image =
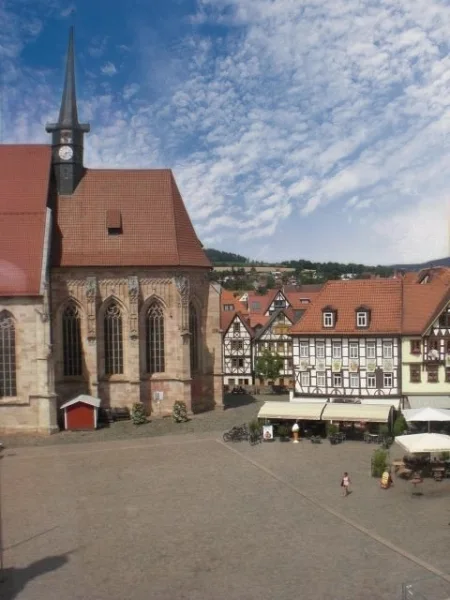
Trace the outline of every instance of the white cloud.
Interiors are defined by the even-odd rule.
[[[450,152],[450,54],[449,49],[450,5],[439,0],[398,0],[394,3],[371,0],[276,0],[200,0],[195,13],[185,15],[191,33],[165,51],[139,42],[140,57],[125,39],[115,39],[115,48],[121,50],[121,61],[133,60],[142,70],[121,81],[127,70],[121,65],[119,78],[105,36],[93,37],[87,49],[93,59],[102,58],[101,72],[111,78],[80,78],[80,118],[91,121],[92,133],[87,137],[86,155],[89,166],[172,166],[201,240],[247,255],[265,250],[267,259],[282,251],[284,258],[318,254],[322,236],[333,249],[333,257],[372,262],[426,259],[447,252],[447,231],[443,225],[442,205],[450,187],[448,156]],[[5,88],[2,101],[1,135],[4,141],[46,141],[42,125],[57,115],[61,74],[27,67],[21,51],[40,34],[36,13],[25,18],[9,12],[0,33],[0,50]],[[143,17],[143,31],[135,31],[137,41],[145,39],[149,26]],[[221,35],[213,37],[207,25],[220,25]],[[324,225],[340,219],[339,228]],[[97,67],[84,62],[94,75]]]
[[[116,66],[111,62],[107,62],[102,66],[101,71],[104,75],[112,76],[118,73]]]

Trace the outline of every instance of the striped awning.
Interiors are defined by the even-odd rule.
[[[320,420],[323,409],[325,404],[323,403],[278,402],[272,401],[267,401],[261,408],[258,414],[258,418],[274,419],[301,420]]]

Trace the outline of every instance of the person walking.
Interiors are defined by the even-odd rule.
[[[349,487],[351,483],[351,480],[349,475],[348,472],[344,472],[343,477],[342,475],[341,485],[344,497],[348,496],[350,492]]]

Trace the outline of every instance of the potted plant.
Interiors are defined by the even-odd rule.
[[[289,441],[289,430],[287,426],[283,425],[279,425],[277,428],[277,433],[279,437],[279,440],[283,442]]]
[[[373,477],[381,477],[388,463],[388,452],[385,450],[380,448],[375,450],[372,456],[371,465],[371,473]]]

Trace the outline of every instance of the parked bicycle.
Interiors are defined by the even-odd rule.
[[[245,441],[249,440],[250,436],[250,432],[249,432],[247,424],[244,424],[240,426],[234,426],[227,432],[223,433],[223,438],[224,442],[228,442],[233,441],[233,442],[240,441]]]

